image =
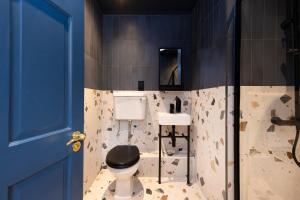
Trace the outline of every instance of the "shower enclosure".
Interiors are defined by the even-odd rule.
[[[300,26],[299,22],[300,4],[297,0],[241,0],[241,45],[240,80],[241,84],[240,91],[240,182],[241,200],[248,200],[264,199],[277,200],[298,200],[300,195],[299,181],[300,177],[300,147],[298,142],[300,127],[300,98],[299,94],[300,78],[299,60],[300,56],[299,46],[299,38]]]

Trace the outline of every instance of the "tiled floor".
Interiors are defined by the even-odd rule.
[[[276,194],[276,191],[272,190],[268,184],[265,180],[256,178],[252,178],[249,185],[248,186],[248,196],[244,199],[251,200],[277,200],[292,199],[290,198],[285,198],[279,196],[281,195]]]
[[[200,187],[196,184],[191,186],[187,186],[185,182],[179,182],[169,181],[162,178],[162,184],[157,184],[157,177],[136,177],[134,181],[134,193],[133,200],[182,200],[206,200],[201,193]],[[85,194],[84,200],[113,200],[113,196],[115,184],[114,178],[108,170],[102,170],[98,176],[90,189],[86,195]]]

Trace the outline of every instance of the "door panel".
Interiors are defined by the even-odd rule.
[[[13,86],[11,90],[12,94],[11,99],[12,103],[11,110],[12,118],[10,119],[11,125],[11,140],[18,140],[40,135],[52,131],[56,131],[67,127],[70,114],[67,106],[69,91],[69,74],[71,68],[70,63],[70,53],[69,42],[71,33],[70,26],[70,17],[63,11],[46,1],[34,0],[30,0],[22,2],[18,0],[14,0],[10,2],[11,10],[10,18],[11,39],[11,60],[12,80]],[[39,85],[39,87],[34,86]]]
[[[41,197],[44,200],[64,200],[64,188],[66,187],[64,183],[64,179],[66,179],[65,168],[64,169],[65,163],[65,159],[45,169],[29,178],[19,182],[10,187],[9,190],[10,200],[24,200],[37,199]]]
[[[83,130],[83,11],[84,7],[83,0],[0,0],[0,44],[0,71],[0,180],[0,199],[32,200],[49,199],[77,200],[82,199],[82,150],[76,153],[72,152],[71,146],[66,146],[73,132]]]

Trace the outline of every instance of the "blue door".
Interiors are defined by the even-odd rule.
[[[72,138],[73,131],[83,131],[83,13],[84,7],[83,0],[0,0],[0,131],[0,200],[82,200],[82,181],[83,155],[79,144],[74,145],[77,152],[73,151],[72,145],[66,145]]]

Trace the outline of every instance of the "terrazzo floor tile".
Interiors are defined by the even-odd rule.
[[[134,189],[133,196],[132,200],[186,200],[205,200],[201,192],[200,187],[196,183],[191,186],[187,186],[185,182],[176,182],[162,179],[162,184],[158,184],[157,177],[134,177]],[[91,187],[88,191],[83,200],[113,200],[113,196],[115,187],[115,180],[112,174],[107,170],[102,170]]]
[[[276,194],[276,191],[272,190],[266,181],[262,179],[256,178],[252,178],[249,185],[248,186],[248,196],[247,200],[281,200],[288,199],[290,198],[285,198],[279,196],[281,195]]]

